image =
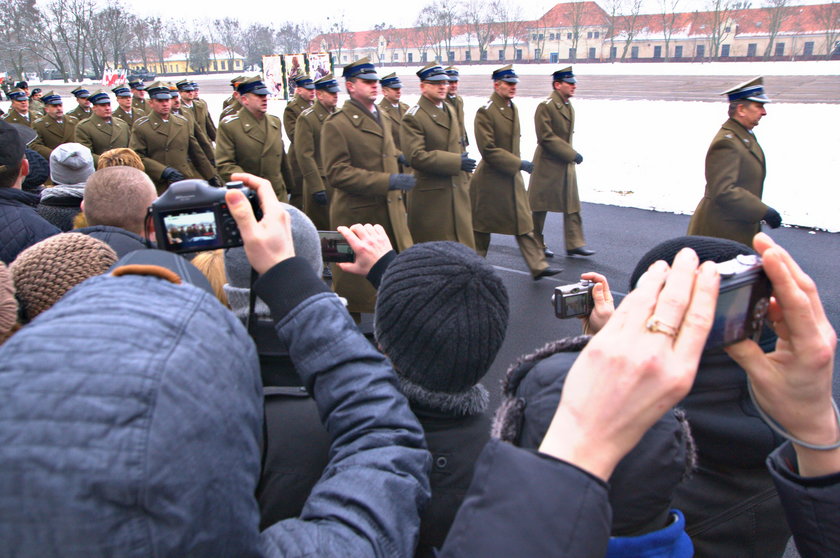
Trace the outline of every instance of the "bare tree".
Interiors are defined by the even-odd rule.
[[[778,34],[786,20],[793,14],[790,5],[790,0],[768,0],[763,10],[767,14],[769,22],[768,29],[768,33],[769,39],[764,54],[764,58],[767,59],[774,54],[774,44]]]
[[[546,22],[543,20],[538,20],[535,26],[530,28],[529,31],[531,35],[531,43],[534,47],[533,54],[533,59],[537,61],[541,60],[545,53],[545,46],[548,33],[547,32],[548,27]]]
[[[422,8],[418,17],[418,23],[422,23],[423,32],[429,39],[429,43],[439,61],[444,61],[444,54],[450,51],[455,28],[459,19],[456,3],[452,0],[435,0]]]
[[[202,34],[197,39],[189,43],[188,65],[194,72],[203,73],[209,69],[210,55],[210,46],[207,40]]]
[[[628,0],[625,11],[619,15],[619,30],[622,34],[624,38],[624,43],[621,57],[621,61],[625,60],[632,43],[639,31],[638,18],[641,8],[642,0]]]
[[[838,36],[840,36],[840,2],[834,0],[833,2],[817,7],[817,19],[825,34],[826,50],[826,57],[829,59],[837,46]]]
[[[133,17],[131,25],[132,26],[133,44],[134,50],[142,63],[144,69],[148,69],[149,63],[150,32],[147,20]]]
[[[344,17],[343,11],[337,19],[331,19],[328,15],[327,20],[329,24],[326,34],[326,39],[328,50],[335,51],[339,62],[342,60],[341,55],[343,49],[352,34],[352,32],[346,27]]]
[[[394,47],[399,49],[402,53],[401,62],[407,62],[408,56],[408,52],[412,47],[416,41],[416,30],[409,28],[402,28],[398,29],[395,29],[392,34],[392,40]]]
[[[468,29],[469,35],[475,36],[479,51],[479,59],[486,59],[488,45],[494,36],[495,28],[492,6],[485,0],[470,0],[465,6],[463,10],[462,18]]]
[[[581,32],[585,19],[587,4],[587,2],[577,1],[566,4],[566,16],[572,31],[572,48],[576,55]]]
[[[227,54],[228,62],[228,70],[234,70],[234,60],[239,46],[240,38],[243,34],[239,20],[229,17],[214,20],[214,25],[219,42],[224,48]]]
[[[39,11],[36,7],[34,0],[3,0],[0,4],[4,18],[3,25],[0,25],[0,42],[2,46],[0,50],[0,62],[17,76],[23,76],[26,70],[34,67],[35,59],[30,34],[32,30],[38,31],[39,19]]]
[[[708,0],[706,12],[699,16],[701,26],[706,26],[710,45],[710,58],[716,58],[719,56],[721,44],[730,37],[731,31],[731,19],[733,8],[732,0]]]
[[[241,42],[245,57],[245,66],[262,65],[262,55],[270,55],[275,53],[274,42],[276,32],[274,28],[270,26],[258,23],[254,23],[249,26],[242,35]]]
[[[281,24],[275,34],[275,43],[280,52],[289,53],[301,52],[321,48],[320,46],[312,47],[310,44],[315,37],[321,33],[319,29],[306,22],[302,23],[296,23],[287,21]],[[327,47],[329,50],[330,46],[328,43]]]
[[[151,17],[146,19],[148,30],[149,43],[151,47],[157,67],[157,73],[166,73],[165,62],[166,47],[168,46],[168,32],[166,23],[158,17]]]
[[[677,8],[680,0],[660,0],[661,17],[665,50],[665,61],[669,60],[670,56],[670,40],[675,30],[678,19],[678,15]]]
[[[418,48],[420,56],[420,62],[425,61],[426,52],[431,45],[436,56],[439,54],[440,46],[437,38],[438,34],[429,10],[423,9],[419,14],[415,24],[415,28],[417,33],[418,44]]]
[[[622,0],[606,0],[606,20],[604,23],[606,27],[606,34],[609,39],[610,49],[609,58],[614,61],[616,57],[613,53],[616,53],[615,41],[619,31],[619,17],[622,10]]]
[[[509,41],[514,49],[527,30],[526,23],[523,19],[522,13],[520,5],[509,0],[494,0],[491,6],[491,11],[496,22],[496,29],[501,38],[503,46],[503,51],[506,53]]]
[[[115,67],[127,67],[127,49],[134,39],[133,35],[136,27],[136,17],[130,13],[124,5],[119,4],[114,0],[109,0],[105,7],[97,15],[96,22],[99,29],[94,34],[99,37],[103,37],[106,48],[110,48],[110,59]]]

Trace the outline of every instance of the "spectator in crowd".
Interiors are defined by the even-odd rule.
[[[97,170],[109,167],[118,166],[126,166],[135,168],[143,171],[144,167],[139,155],[130,148],[116,148],[107,151],[100,155],[97,166]]]
[[[233,176],[258,190],[265,216],[257,223],[242,193],[230,189],[225,196],[243,237],[250,262],[260,276],[254,288],[270,309],[281,345],[287,349],[304,384],[313,395],[332,440],[329,465],[307,501],[300,518],[280,522],[259,533],[256,489],[260,463],[261,399],[258,361],[254,344],[237,319],[208,293],[183,282],[172,270],[153,266],[118,268],[111,275],[88,280],[39,319],[14,335],[0,350],[0,451],[4,464],[0,503],[0,537],[7,549],[45,557],[59,555],[70,557],[123,553],[129,548],[142,555],[187,556],[409,556],[416,544],[420,508],[427,502],[429,456],[424,447],[422,430],[397,389],[388,362],[360,334],[343,306],[305,262],[295,256],[288,216],[274,197],[269,181],[238,174]],[[96,339],[97,351],[79,350],[91,341]],[[56,475],[55,460],[61,459],[62,471]],[[25,350],[37,343],[38,351]]]
[[[80,211],[85,189],[85,183],[94,170],[92,154],[88,148],[80,144],[74,143],[68,143],[55,148],[50,157],[50,176],[54,185],[42,190],[38,213],[65,233],[73,228],[73,220]]]
[[[208,280],[216,297],[224,306],[229,307],[227,297],[224,291],[224,286],[226,282],[224,259],[224,250],[210,250],[197,253],[191,262]]]
[[[145,225],[148,209],[157,196],[155,187],[148,175],[138,169],[127,166],[118,166],[101,169],[93,173],[88,179],[81,208],[88,226],[74,230],[106,242],[121,257],[132,251],[147,248]]]
[[[0,261],[9,264],[25,248],[43,239],[58,233],[59,229],[42,218],[36,211],[39,200],[38,195],[21,190],[23,182],[29,171],[29,162],[25,155],[25,143],[21,134],[17,131],[16,127],[5,122],[0,122]]]
[[[18,327],[18,303],[12,278],[6,264],[0,262],[0,346]]]
[[[29,164],[29,172],[24,180],[22,184],[22,190],[40,195],[50,177],[50,169],[48,161],[34,150],[27,148],[25,150],[25,155]]]
[[[106,272],[118,259],[116,254],[105,242],[83,235],[71,233],[55,235],[24,250],[11,265],[10,269],[21,308],[22,314],[28,322],[51,307],[71,289],[86,279]]]

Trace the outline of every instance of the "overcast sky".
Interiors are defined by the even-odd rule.
[[[163,3],[144,0],[122,0],[133,7],[134,12],[144,16],[165,16],[189,20],[207,18],[237,17],[242,23],[261,22],[281,23],[285,21],[306,22],[325,28],[343,15],[346,27],[353,31],[367,30],[379,23],[400,27],[411,26],[424,5],[428,4],[431,0],[396,0],[385,4],[393,7],[386,10],[380,2],[370,2],[365,8],[363,3],[344,0],[321,0],[317,2],[274,2],[246,3],[241,5],[244,9],[238,12],[234,8],[239,3],[228,0],[200,0],[196,2],[179,2]],[[519,4],[525,19],[537,19],[557,3],[539,0],[535,2],[521,0]],[[703,10],[709,0],[679,0],[678,11]],[[658,13],[661,9],[661,0],[644,0],[643,13]],[[796,4],[811,4],[824,3],[830,0],[794,0]],[[752,0],[752,7],[760,7],[766,0]]]

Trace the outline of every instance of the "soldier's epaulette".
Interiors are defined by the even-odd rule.
[[[482,107],[486,110],[489,110],[493,105],[493,100],[491,99]]]
[[[541,102],[544,104],[549,105],[553,103],[553,99],[552,97],[548,97]]]
[[[408,109],[405,114],[413,116],[416,115],[416,114],[419,109],[419,104],[417,104]]]
[[[178,118],[185,121],[186,122],[188,122],[188,120],[186,117],[179,114],[170,113],[170,117],[173,117]]]
[[[143,124],[149,121],[149,116],[147,115],[148,116],[143,116],[139,118],[134,122],[133,126],[135,127],[139,125]]]
[[[238,117],[236,114],[232,114],[227,116],[222,119],[221,123],[227,123],[232,122],[238,119]]]
[[[46,115],[44,116],[42,116],[36,119],[32,122],[33,126],[43,121],[45,126],[49,126],[49,122],[44,119],[46,119]]]
[[[307,115],[312,113],[314,109],[314,107],[310,107],[306,109],[301,113],[301,116]]]

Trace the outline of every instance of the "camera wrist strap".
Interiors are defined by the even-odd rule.
[[[246,324],[246,328],[252,339],[256,340],[257,326],[257,317],[255,313],[255,305],[257,296],[255,292],[255,283],[258,278],[258,273],[251,267],[251,272],[249,294],[249,309]]]

